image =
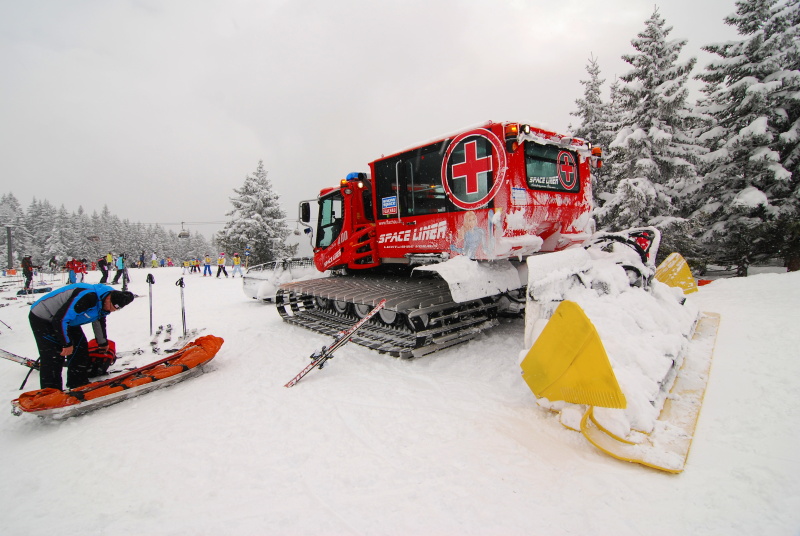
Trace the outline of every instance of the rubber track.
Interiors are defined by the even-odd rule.
[[[351,326],[359,318],[317,308],[315,297],[374,307],[382,298],[387,300],[385,308],[408,317],[413,329],[407,326],[388,326],[376,318],[367,323],[351,340],[360,345],[401,358],[418,357],[471,339],[484,330],[496,325],[496,306],[491,298],[461,303],[453,302],[446,281],[430,278],[413,279],[384,276],[356,276],[332,277],[284,284],[279,288],[276,298],[277,309],[285,321],[331,336]]]

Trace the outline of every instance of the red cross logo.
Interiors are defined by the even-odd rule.
[[[577,174],[576,165],[572,153],[565,151],[561,151],[557,158],[558,176],[563,187],[568,190],[571,190],[575,185]]]
[[[464,210],[472,210],[484,207],[493,199],[504,185],[507,165],[505,145],[501,139],[490,130],[480,128],[458,134],[451,142],[442,158],[441,171],[442,185],[447,196],[454,205]],[[479,199],[475,199],[481,192],[480,174],[492,173],[491,180],[487,176],[484,187],[489,190]],[[465,152],[461,162],[453,162],[453,154],[461,146]],[[461,188],[453,189],[456,179],[465,181],[463,191],[458,193],[467,199],[459,198],[455,190],[461,190]],[[487,156],[478,157],[478,143],[487,148]]]
[[[479,174],[489,172],[493,169],[491,156],[487,156],[480,158],[477,155],[477,141],[471,141],[464,144],[465,158],[463,162],[452,164],[452,170],[453,180],[460,179],[465,179],[466,194],[475,194],[479,192]]]

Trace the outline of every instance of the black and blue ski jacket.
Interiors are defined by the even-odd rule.
[[[101,346],[107,344],[106,327],[106,317],[109,313],[103,309],[103,300],[114,289],[110,286],[99,284],[76,283],[66,286],[48,293],[34,303],[31,307],[31,313],[39,318],[50,322],[54,330],[59,337],[59,341],[65,348],[72,345],[68,333],[68,328],[91,323],[97,343]]]

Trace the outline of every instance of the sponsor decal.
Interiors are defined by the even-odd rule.
[[[342,245],[348,240],[348,233],[345,229],[340,235],[331,245],[326,248],[328,250],[327,255],[323,257],[322,263],[325,267],[329,266],[342,255],[343,249]]]
[[[398,214],[397,205],[397,196],[391,196],[382,198],[382,214],[385,215]]]
[[[323,266],[328,267],[336,260],[341,256],[342,252],[342,248],[337,247],[334,251],[330,252],[333,254],[323,258],[323,263],[322,261]]]
[[[409,229],[383,234],[378,238],[378,244],[408,243],[412,243],[438,240],[447,236],[447,221],[441,221],[413,229]]]
[[[526,188],[514,187],[512,189],[512,205],[528,205],[529,203],[527,192]]]
[[[494,133],[485,129],[476,129],[456,136],[448,147],[443,159],[441,172],[442,184],[447,195],[456,206],[465,210],[472,210],[482,207],[494,198],[504,182],[506,171],[506,156],[504,144]]]

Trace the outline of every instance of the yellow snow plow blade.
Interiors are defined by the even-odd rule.
[[[577,303],[565,299],[557,308],[521,364],[523,378],[536,396],[546,398],[551,401],[565,401],[571,403],[622,409],[626,407],[626,399],[619,386],[600,338],[594,326]]]
[[[667,257],[656,269],[655,278],[659,281],[669,286],[683,289],[684,294],[695,293],[698,289],[697,283],[692,274],[688,264],[684,258],[678,253],[674,252]]]
[[[679,473],[684,470],[695,431],[707,384],[720,317],[717,313],[703,313],[696,327],[690,348],[657,421],[655,429],[649,434],[636,434],[632,441],[617,437],[606,430],[597,422],[592,407],[588,408],[581,422],[581,432],[595,447],[617,459],[640,464],[671,473]]]

